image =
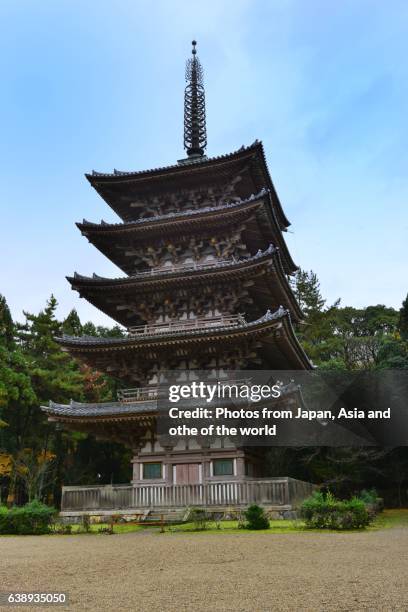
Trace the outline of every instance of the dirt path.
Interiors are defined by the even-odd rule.
[[[316,533],[266,534],[247,533],[237,534],[183,534],[133,533],[111,536],[78,536],[0,537],[0,591],[15,590],[56,592],[67,591],[71,604],[56,608],[52,606],[43,609],[80,610],[127,610],[148,612],[277,611],[379,611],[408,610],[408,529],[396,528],[376,532],[333,534]],[[41,608],[18,607],[24,610]],[[14,608],[1,608],[10,611]]]

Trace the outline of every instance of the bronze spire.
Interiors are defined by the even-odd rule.
[[[193,39],[192,58],[188,59],[186,63],[186,73],[185,77],[188,84],[185,89],[184,104],[184,146],[188,156],[203,156],[205,148],[207,144],[205,106],[205,95],[203,83],[203,70],[200,62],[197,56],[196,46],[197,42]]]

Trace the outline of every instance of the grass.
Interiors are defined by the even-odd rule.
[[[299,520],[283,520],[270,520],[270,529],[260,530],[254,532],[244,529],[238,527],[238,521],[209,521],[205,530],[196,531],[194,523],[191,522],[172,526],[165,526],[165,533],[219,534],[250,533],[264,533],[277,534],[306,532],[313,533],[317,532],[326,533],[339,533],[338,531],[326,530],[316,530],[306,529],[303,521]],[[406,509],[392,509],[384,510],[365,531],[374,531],[399,527],[408,528],[408,508]],[[134,524],[118,523],[114,525],[114,534],[120,534],[138,532],[148,529],[157,533],[162,529],[158,526]],[[95,523],[90,525],[90,530],[87,534],[83,529],[82,525],[72,525],[72,534],[77,535],[95,535],[99,533],[101,529],[109,527],[109,523]],[[348,531],[343,531],[340,533],[353,533],[361,531],[359,530],[352,530]],[[1,536],[4,537],[14,537],[12,536]]]
[[[306,532],[313,533],[317,532],[326,533],[354,533],[364,531],[368,531],[385,529],[397,527],[403,527],[408,528],[408,509],[394,509],[383,511],[366,530],[346,530],[342,531],[323,529],[307,529],[303,520],[270,520],[270,529],[261,530],[258,532],[269,533],[291,533]],[[238,521],[222,521],[218,523],[209,521],[206,530],[196,531],[193,523],[186,523],[181,525],[166,527],[166,532],[219,533],[247,533],[251,531],[238,528]]]
[[[238,527],[238,521],[234,520],[229,521],[223,521],[217,522],[213,521],[209,521],[205,530],[196,531],[194,523],[190,522],[175,526],[166,527],[166,531],[175,532],[213,533],[244,533],[250,531]],[[270,520],[270,529],[257,530],[257,533],[265,532],[266,533],[282,533],[297,532],[305,530],[303,521],[283,520]]]
[[[403,527],[408,528],[408,509],[387,509],[377,516],[375,520],[370,529],[387,529],[397,527]]]
[[[241,533],[249,531],[238,527],[238,521],[230,520],[221,522],[209,521],[205,530],[196,531],[194,523],[190,522],[177,525],[168,525],[164,527],[166,533],[186,532],[197,533]],[[257,532],[274,533],[285,533],[302,531],[304,527],[303,521],[283,520],[270,520],[270,529],[260,530]],[[160,526],[144,525],[136,524],[116,523],[113,528],[115,534],[129,533],[146,530],[146,529],[160,533],[161,529]],[[72,534],[77,535],[89,535],[98,534],[100,530],[109,527],[109,523],[95,523],[90,525],[90,532],[85,532],[81,524],[72,525]]]
[[[110,525],[107,523],[95,523],[90,525],[90,529],[89,532],[85,532],[81,524],[72,524],[72,534],[77,535],[90,535],[97,534],[103,529],[107,529]],[[114,534],[136,532],[145,529],[145,527],[140,525],[134,524],[128,524],[124,523],[122,524],[114,524]]]

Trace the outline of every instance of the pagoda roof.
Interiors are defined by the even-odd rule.
[[[62,423],[66,429],[94,435],[99,439],[114,441],[121,443],[132,449],[136,446],[137,442],[145,437],[155,421],[157,416],[157,401],[128,403],[124,404],[119,402],[97,403],[85,404],[71,401],[68,405],[50,402],[48,406],[41,406],[42,411],[48,415],[48,420]]]
[[[133,364],[139,355],[144,362],[149,358],[156,360],[165,353],[185,348],[190,351],[193,346],[200,346],[200,351],[209,346],[213,348],[217,345],[221,351],[229,344],[259,338],[269,356],[269,360],[273,369],[312,369],[311,364],[295,335],[288,310],[281,308],[274,312],[268,311],[265,315],[254,321],[237,323],[233,325],[222,325],[194,328],[180,328],[157,332],[153,330],[134,334],[121,338],[84,336],[80,337],[64,336],[55,340],[74,356],[78,357],[97,369],[109,371],[112,365],[112,361],[116,355],[122,358],[129,355]]]
[[[158,399],[154,400],[122,403],[124,402],[115,401],[100,403],[84,403],[71,400],[69,404],[63,404],[51,401],[47,405],[41,406],[42,411],[48,414],[50,418],[67,420],[72,421],[88,421],[90,416],[92,421],[108,421],[122,419],[128,422],[130,417],[135,417],[138,419],[166,416],[165,404],[162,401],[159,408]],[[292,382],[280,386],[280,397],[272,399],[274,404],[278,404],[286,401],[288,397],[296,396],[300,402],[304,405],[304,401],[299,386]],[[239,397],[233,399],[231,402],[234,406],[241,403],[247,405],[248,399]],[[192,407],[201,406],[206,400],[192,399]],[[227,403],[232,400],[225,399]],[[272,400],[267,400],[267,404]]]
[[[287,228],[290,224],[285,215],[268,170],[263,144],[257,140],[252,145],[242,147],[238,150],[231,153],[210,158],[204,157],[193,159],[183,160],[177,164],[141,171],[120,171],[115,169],[112,174],[93,171],[85,175],[89,182],[116,213],[124,220],[131,220],[135,218],[135,209],[131,205],[131,198],[142,201],[145,196],[177,188],[183,189],[205,183],[209,184],[235,176],[246,169],[249,173],[243,187],[242,198],[264,187],[270,189],[272,196],[272,202],[281,229]]]
[[[106,418],[108,419],[119,416],[123,417],[135,415],[139,417],[145,415],[150,416],[157,413],[157,400],[150,400],[139,402],[126,402],[84,403],[72,401],[68,404],[61,404],[50,401],[48,406],[41,406],[42,410],[47,413],[58,416],[81,418],[91,417]]]
[[[238,224],[255,217],[257,221],[258,229],[252,232],[251,242],[252,250],[256,252],[260,248],[266,248],[270,243],[274,243],[280,248],[283,265],[286,273],[292,273],[298,269],[292,259],[278,224],[271,202],[271,193],[263,188],[259,193],[242,200],[217,206],[155,216],[122,223],[111,224],[106,222],[94,223],[85,220],[77,225],[83,235],[107,257],[127,273],[131,272],[125,247],[137,244],[143,244],[150,245],[166,236],[172,236],[176,234],[185,239],[191,236],[210,229],[220,232],[233,223]]]
[[[244,209],[252,209],[268,192],[263,188],[257,195],[253,194],[247,198],[236,201],[215,206],[210,206],[194,209],[141,218],[136,220],[117,223],[108,223],[102,220],[99,224],[84,219],[82,223],[76,223],[77,227],[86,235],[92,232],[96,232],[100,234],[112,234],[123,233],[140,229],[143,232],[152,228],[160,228],[163,223],[168,226],[177,225],[181,223],[185,226],[185,220],[196,223],[196,216],[201,224],[203,217],[211,219],[215,216],[222,216]]]
[[[259,278],[261,285],[258,290],[262,289],[260,300],[260,305],[272,305],[276,307],[283,304],[290,309],[293,320],[298,321],[304,318],[286,277],[281,262],[279,249],[271,245],[264,251],[259,251],[253,256],[237,260],[224,261],[207,264],[201,267],[199,265],[169,270],[154,270],[137,274],[133,276],[111,279],[98,276],[88,277],[75,273],[73,277],[67,277],[72,288],[76,290],[91,303],[119,323],[127,326],[141,324],[136,315],[129,317],[131,311],[126,308],[126,300],[139,298],[149,295],[152,291],[173,290],[182,287],[210,283],[234,282],[242,278]],[[112,295],[115,299],[115,303],[112,302]],[[120,311],[116,306],[121,306]]]

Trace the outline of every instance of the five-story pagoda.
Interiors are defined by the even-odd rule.
[[[228,370],[287,370],[310,369],[311,365],[295,336],[291,323],[300,321],[302,314],[287,279],[296,269],[282,235],[289,225],[269,175],[262,144],[258,141],[233,153],[211,158],[205,156],[206,140],[205,103],[202,70],[193,40],[192,58],[187,61],[184,115],[184,145],[188,156],[169,167],[135,172],[92,173],[86,176],[92,186],[121,219],[118,223],[92,223],[85,220],[77,225],[84,236],[124,272],[121,278],[88,277],[76,274],[68,279],[73,289],[128,330],[124,338],[64,337],[58,340],[64,349],[83,362],[118,379],[123,387],[115,402],[100,404],[51,404],[44,408],[51,420],[59,422],[68,428],[92,433],[101,438],[119,441],[134,450],[133,486],[197,484],[226,479],[232,481],[262,474],[248,452],[225,441],[201,445],[193,440],[162,446],[156,435],[157,404],[156,394],[162,371],[179,370],[184,381],[190,370],[210,370],[216,379]]]

